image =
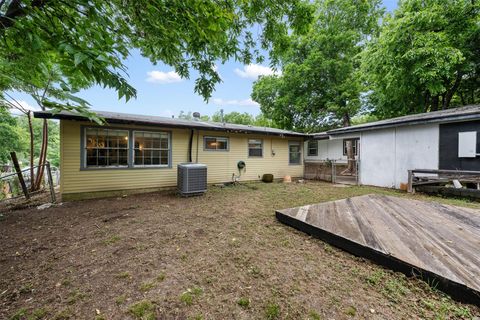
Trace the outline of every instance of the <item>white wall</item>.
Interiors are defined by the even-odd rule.
[[[305,160],[337,160],[341,159],[346,160],[346,156],[343,156],[343,139],[336,139],[332,140],[318,140],[318,156],[308,156],[308,142],[305,142],[304,151],[305,149]]]
[[[401,183],[408,183],[408,170],[413,169],[438,169],[439,157],[439,126],[435,124],[431,125],[421,125],[409,126],[380,130],[365,131],[361,134],[360,147],[360,184],[399,188]]]

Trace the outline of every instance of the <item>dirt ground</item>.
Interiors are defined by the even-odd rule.
[[[365,187],[336,187],[328,183],[310,182],[305,184],[259,183],[224,188],[212,187],[203,197],[181,198],[170,192],[161,192],[106,199],[71,202],[40,211],[34,208],[4,212],[0,222],[0,319],[347,319],[410,319],[425,318],[448,319],[471,318],[480,315],[480,308],[458,303],[419,280],[405,277],[344,252],[276,221],[274,213],[277,209],[371,193],[407,195],[396,191]],[[415,198],[439,201],[480,208],[480,204],[415,195]]]

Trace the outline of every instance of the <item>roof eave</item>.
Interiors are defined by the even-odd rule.
[[[366,126],[359,128],[351,127],[341,128],[332,130],[327,132],[327,134],[332,136],[350,133],[383,129],[394,127],[406,126],[411,125],[420,125],[425,124],[458,122],[463,121],[467,121],[480,120],[480,114],[476,113],[477,114],[472,114],[453,116],[441,116],[424,120],[411,120],[401,121],[397,122],[378,125]]]
[[[107,123],[114,124],[120,124],[135,125],[156,127],[173,128],[192,129],[210,131],[214,131],[235,133],[258,134],[272,136],[288,137],[307,138],[309,134],[295,133],[281,133],[258,130],[253,130],[235,129],[219,127],[199,126],[188,124],[172,124],[158,123],[138,120],[116,119],[106,117],[104,118]],[[89,119],[79,115],[68,115],[59,113],[55,114],[49,112],[39,111],[34,111],[34,118],[47,119],[69,120],[78,121],[84,121],[93,122]]]

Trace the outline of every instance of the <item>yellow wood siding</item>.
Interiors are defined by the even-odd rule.
[[[157,168],[93,169],[81,170],[81,126],[92,126],[92,123],[62,120],[60,124],[61,150],[61,194],[87,193],[105,191],[170,187],[176,186],[177,164],[188,161],[188,147],[190,135],[190,129],[163,129],[171,132],[172,152],[172,168]],[[303,176],[303,165],[289,165],[288,152],[288,142],[300,139],[285,138],[269,136],[225,133],[221,132],[195,131],[193,142],[192,160],[206,164],[208,168],[208,183],[217,183],[231,181],[233,174],[238,175],[237,162],[243,160],[246,164],[246,170],[241,172],[240,180],[258,180],[264,173],[272,173],[276,179],[288,175],[299,177]],[[229,151],[204,151],[203,136],[225,136],[229,138]],[[263,157],[259,158],[248,157],[248,138],[257,138],[263,140]],[[117,126],[113,125],[110,127],[126,128],[148,130],[148,127],[129,126]],[[163,130],[161,128],[155,127],[150,130]],[[275,155],[271,154],[274,149]]]

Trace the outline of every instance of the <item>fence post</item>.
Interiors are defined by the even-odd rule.
[[[46,165],[49,187],[51,195],[52,203],[56,203],[56,199],[52,176],[51,170],[50,163],[49,161],[46,161],[45,165]]]
[[[332,173],[331,180],[334,185],[335,181],[335,160],[332,160],[331,163],[332,169]]]
[[[11,152],[10,154],[12,159],[13,164],[19,180],[21,187],[26,199],[30,199],[30,194],[29,196],[28,190],[26,186],[20,166],[15,152]]]
[[[413,193],[413,172],[412,170],[408,170],[408,183],[407,192],[409,193]]]

